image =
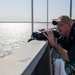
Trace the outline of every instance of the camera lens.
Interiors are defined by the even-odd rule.
[[[36,39],[40,40],[47,39],[43,34],[43,32],[33,32],[32,36]]]
[[[57,22],[56,21],[52,21],[53,26],[54,25],[57,25]]]

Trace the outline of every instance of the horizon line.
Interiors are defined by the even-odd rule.
[[[7,21],[5,22],[0,22],[1,23],[33,23],[31,22],[19,22],[15,21],[17,22],[13,21],[8,21],[10,22]],[[41,22],[37,21],[39,22],[32,22],[35,23],[52,23],[50,22]]]

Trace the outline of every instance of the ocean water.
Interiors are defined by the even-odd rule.
[[[19,48],[27,43],[29,42],[27,42],[28,40],[29,38],[30,40],[32,32],[31,27],[31,23],[0,23],[0,58],[1,58],[7,55],[13,53],[11,52],[17,48]],[[35,31],[38,31],[38,29],[45,28],[46,29],[47,28],[47,24],[45,23],[34,23],[34,28],[33,28],[35,33]],[[48,26],[50,28],[52,28],[53,26],[50,22]]]

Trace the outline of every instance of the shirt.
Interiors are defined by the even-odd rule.
[[[68,63],[73,64],[75,64],[75,22],[72,26],[69,37],[67,40],[66,37],[62,36],[59,35],[57,31],[53,31],[54,35],[57,39],[58,43],[60,43],[62,47],[63,48],[67,50],[68,52],[67,51],[70,62]]]

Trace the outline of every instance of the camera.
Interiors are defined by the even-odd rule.
[[[47,40],[47,38],[42,34],[45,32],[41,31],[43,32],[33,32],[32,37],[33,35],[33,38],[40,40]]]

